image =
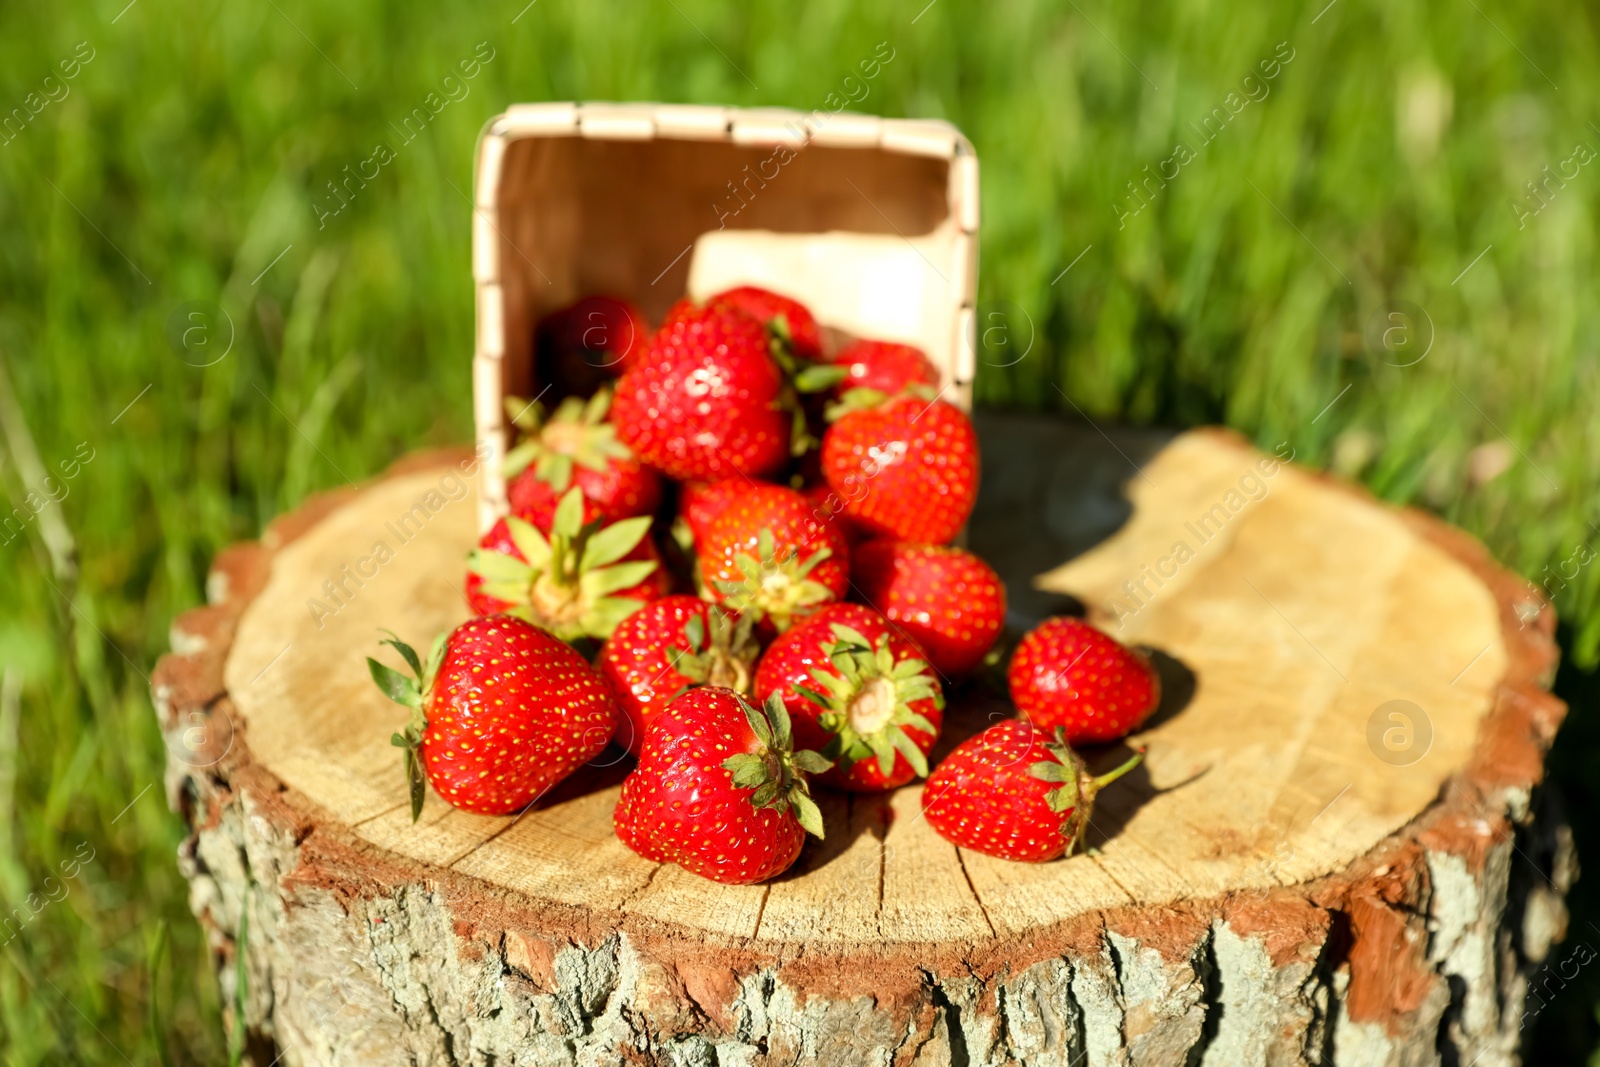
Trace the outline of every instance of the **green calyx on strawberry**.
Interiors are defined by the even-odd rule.
[[[940,728],[911,707],[920,701],[933,700],[935,709],[943,710],[945,700],[925,660],[901,658],[897,663],[887,632],[875,644],[851,626],[835,623],[830,626],[836,640],[823,648],[835,672],[812,668],[811,675],[820,689],[796,686],[798,693],[822,709],[817,723],[834,737],[821,753],[847,770],[856,763],[871,758],[876,760],[880,773],[886,777],[892,773],[898,752],[920,777],[930,773],[924,751],[903,729],[908,725],[929,736],[936,736]]]
[[[766,324],[771,342],[771,354],[798,393],[807,394],[824,392],[836,386],[846,378],[849,369],[813,359],[799,353],[794,345],[787,320],[780,315]]]
[[[780,315],[766,324],[770,342],[770,353],[782,373],[784,384],[776,404],[780,409],[789,413],[791,420],[790,454],[799,458],[820,444],[820,439],[812,433],[805,406],[800,397],[829,392],[846,378],[846,368],[812,360],[798,354],[791,338],[786,318]]]
[[[733,563],[743,580],[727,578],[714,580],[712,584],[726,606],[736,611],[770,617],[781,630],[799,612],[806,608],[836,599],[836,592],[810,575],[834,554],[831,548],[821,547],[802,559],[799,551],[780,553],[771,527],[762,527],[757,536],[757,557],[743,551],[733,556]]]
[[[390,635],[380,643],[392,646],[402,657],[414,673],[410,677],[368,656],[367,661],[372,679],[390,700],[412,710],[408,725],[391,736],[391,744],[403,750],[404,771],[407,779],[413,822],[420,816],[426,793],[426,782],[419,753],[426,724],[425,705],[446,650],[446,635],[441,634],[435,639],[425,664],[415,650],[390,631],[383,631]]]
[[[611,403],[611,389],[602,388],[586,401],[576,397],[565,398],[548,419],[541,404],[512,397],[506,400],[508,417],[523,434],[523,440],[506,455],[504,469],[508,480],[531,466],[536,476],[558,493],[565,493],[571,485],[575,465],[603,473],[611,460],[633,460],[633,453],[616,436],[615,428],[606,419]]]
[[[1053,741],[1045,742],[1043,746],[1052,758],[1033,763],[1028,770],[1030,777],[1058,786],[1046,793],[1045,800],[1050,811],[1064,815],[1060,831],[1066,842],[1066,856],[1072,856],[1081,842],[1096,796],[1100,790],[1135,768],[1143,760],[1144,752],[1140,751],[1112,771],[1096,776],[1090,773],[1084,760],[1067,742],[1064,731],[1058,728]]]
[[[871,387],[856,387],[847,390],[836,400],[828,405],[824,412],[824,421],[831,423],[853,412],[880,407],[894,397],[909,396],[931,403],[939,394],[932,386],[919,384],[909,386],[893,394]]]
[[[653,518],[644,515],[601,526],[599,521],[583,524],[583,493],[574,486],[560,499],[548,537],[530,523],[509,515],[505,520],[513,543],[524,558],[479,547],[469,555],[469,572],[481,580],[474,593],[506,603],[505,611],[539,625],[565,641],[609,636],[619,623],[645,603],[640,598],[613,595],[638,586],[659,567],[654,559],[627,560],[647,536]]]
[[[811,750],[794,751],[790,719],[780,695],[774,693],[760,710],[739,696],[739,703],[751,730],[761,742],[763,751],[739,753],[727,758],[721,765],[730,773],[733,786],[754,790],[748,801],[756,808],[771,808],[781,815],[791,810],[803,830],[821,839],[824,835],[821,812],[811,798],[806,775],[824,773],[832,767],[832,761]]]
[[[755,615],[737,615],[716,605],[708,605],[704,620],[696,615],[685,621],[683,634],[689,648],[668,647],[667,655],[671,668],[690,682],[685,688],[707,685],[730,689],[742,694],[749,692],[753,673],[752,667],[760,652],[759,645],[754,636]]]

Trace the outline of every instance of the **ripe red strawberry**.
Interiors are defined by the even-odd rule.
[[[1077,618],[1050,618],[1021,639],[1008,668],[1008,682],[1014,703],[1032,723],[1044,730],[1064,729],[1067,740],[1073,744],[1118,740],[1139,727],[1160,702],[1160,680],[1144,655]]]
[[[616,437],[615,427],[605,421],[611,398],[609,389],[602,389],[586,402],[573,397],[565,400],[547,420],[539,403],[512,398],[507,400],[507,412],[525,438],[506,455],[505,469],[511,513],[548,533],[558,502],[574,484],[583,492],[583,523],[600,520],[606,523],[656,512],[660,504],[662,490],[659,475],[639,462]]]
[[[828,428],[822,442],[823,477],[843,500],[844,513],[873,535],[934,544],[946,544],[956,536],[969,516],[976,499],[979,473],[977,439],[968,416],[950,405],[905,394],[882,405],[845,414]]]
[[[1081,758],[1061,738],[1054,738],[1021,720],[1006,720],[961,743],[936,769],[925,785],[922,798],[924,812],[935,831],[955,845],[1004,859],[1041,863],[1073,852],[1080,842],[1099,790],[1139,764],[1142,752],[1106,775],[1092,777]]]
[[[587,395],[606,381],[623,373],[648,341],[650,331],[641,314],[629,302],[608,296],[589,296],[550,314],[541,321],[536,332],[536,363],[538,379],[556,389],[556,395]]]
[[[851,548],[867,539],[865,532],[845,514],[843,498],[824,482],[804,487],[800,491],[810,504],[812,519],[835,527]]]
[[[806,775],[827,769],[827,763],[813,751],[793,751],[790,724],[780,700],[758,711],[732,690],[704,686],[681,695],[657,715],[647,729],[638,766],[623,783],[613,822],[619,839],[637,854],[659,863],[675,863],[694,874],[727,884],[747,884],[768,879],[787,869],[799,855],[806,832],[823,837],[821,815],[809,793]]]
[[[923,350],[914,346],[884,341],[858,340],[846,346],[834,355],[832,362],[846,369],[846,377],[835,389],[836,395],[843,396],[853,389],[867,389],[886,397],[894,396],[915,386],[938,387],[939,374]]]
[[[761,325],[745,314],[729,307],[688,307],[672,316],[618,383],[611,415],[619,437],[641,460],[679,480],[711,480],[738,475],[759,476],[776,472],[789,458],[793,416],[783,409],[785,380],[769,351],[768,339]]]
[[[561,499],[548,536],[529,523],[512,515],[497,522],[468,558],[467,595],[472,608],[480,614],[510,613],[537,623],[564,640],[608,636],[617,625],[646,602],[667,594],[671,584],[649,535],[650,516],[633,517],[604,527],[581,522],[583,499],[580,489],[573,488]]]
[[[749,483],[745,478],[734,477],[713,482],[684,483],[680,488],[679,510],[695,540],[703,537],[706,528],[745,488]]]
[[[821,779],[837,787],[861,792],[891,789],[929,772],[926,756],[939,735],[944,704],[940,683],[914,643],[894,632],[888,621],[875,610],[852,604],[833,604],[801,622],[776,639],[760,661],[754,690],[759,701],[778,695],[791,716],[798,745],[815,749],[835,764]]]
[[[786,346],[792,355],[806,361],[816,361],[822,358],[821,334],[818,324],[809,309],[799,302],[770,290],[753,286],[742,286],[723,291],[708,299],[707,305],[736,308],[758,321]]]
[[[649,721],[683,691],[705,684],[749,694],[759,648],[752,634],[751,616],[737,617],[694,596],[676,595],[651,602],[620,623],[602,648],[596,664],[611,687],[626,718],[618,733],[618,740],[637,756]]]
[[[890,540],[876,540],[852,547],[851,566],[854,595],[883,613],[901,632],[914,639],[943,678],[959,678],[978,666],[997,640],[1005,623],[1006,597],[1004,584],[989,565],[972,553],[958,548]]]
[[[750,483],[708,526],[695,546],[706,594],[738,612],[754,614],[782,631],[797,612],[842,597],[848,585],[849,560],[847,543],[835,525],[813,519],[814,506],[796,491],[772,484]]]
[[[425,795],[424,777],[447,803],[467,811],[498,815],[519,811],[604,749],[621,717],[607,684],[571,646],[522,619],[501,615],[470,620],[437,639],[425,664],[413,649],[392,635],[383,642],[398,650],[416,677],[410,677],[369,657],[371,677],[390,699],[413,710],[409,724],[390,739],[403,750],[414,822],[420,813]]]

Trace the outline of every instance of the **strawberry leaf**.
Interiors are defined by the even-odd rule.
[[[912,658],[908,658],[894,665],[890,675],[894,680],[910,680],[926,673],[929,665],[923,660]]]
[[[411,810],[414,824],[418,821],[425,801],[426,791],[426,782],[416,748],[407,747],[404,754],[405,772],[407,777]]]
[[[542,410],[537,400],[529,401],[521,397],[507,396],[504,403],[507,418],[514,426],[526,432],[536,431],[542,423]]]
[[[831,706],[829,699],[816,691],[797,683],[792,686],[797,693],[814,704],[825,709]]]
[[[913,768],[919,777],[926,777],[929,771],[925,755],[912,739],[901,729],[896,728],[890,731],[893,745],[899,753]]]
[[[507,602],[516,606],[525,606],[529,593],[527,582],[484,581],[479,587],[479,593],[484,596]]]
[[[608,387],[601,387],[589,400],[584,406],[581,417],[583,422],[589,425],[600,425],[604,420],[610,408],[612,400],[612,390]]]
[[[487,581],[508,582],[525,585],[531,580],[532,568],[525,562],[505,553],[479,548],[469,553],[468,560],[468,569]]]
[[[1046,782],[1057,783],[1063,783],[1069,781],[1070,775],[1070,769],[1060,762],[1052,760],[1042,760],[1031,765],[1028,772],[1030,776]]]
[[[654,518],[648,515],[618,521],[601,529],[587,539],[583,549],[580,566],[585,569],[602,567],[621,559],[638,546],[646,535]]]
[[[866,387],[858,387],[847,390],[839,400],[827,406],[824,411],[824,421],[831,423],[853,412],[872,408],[882,405],[888,398],[884,392]]]
[[[508,452],[503,463],[503,475],[508,480],[514,478],[528,468],[538,456],[538,442],[530,440],[522,442]]]
[[[773,731],[773,745],[786,751],[792,747],[791,723],[789,714],[780,693],[776,691],[770,694],[765,704],[766,714],[772,725]]]
[[[785,390],[787,403],[794,404],[790,431],[791,435],[790,456],[796,458],[802,457],[821,442],[810,431],[803,408],[793,398],[793,391]]]
[[[536,470],[540,478],[546,482],[556,492],[565,493],[572,484],[573,468],[573,458],[561,453],[547,453],[539,462]]]
[[[755,735],[765,746],[771,748],[773,741],[773,736],[766,717],[748,702],[741,697],[739,702],[748,724]]]
[[[834,623],[831,627],[832,632],[839,643],[835,645],[834,651],[858,652],[871,650],[872,646],[871,642],[857,630],[843,624]]]
[[[888,736],[891,731],[881,731],[861,738],[875,757],[880,773],[887,777],[893,772],[895,757],[895,745],[893,739]]]
[[[806,559],[799,568],[797,573],[799,577],[806,577],[821,563],[833,555],[831,548],[824,547],[819,549]]]
[[[690,650],[695,652],[704,651],[705,627],[703,617],[697,614],[691,616],[684,624],[684,635],[688,642]]]
[[[796,819],[804,830],[820,839],[824,838],[824,826],[820,810],[808,794],[799,788],[790,791],[789,800],[795,812]]]
[[[751,753],[740,753],[726,759],[721,766],[730,771],[733,785],[740,788],[755,788],[767,780],[769,772],[766,762],[762,757]]]
[[[387,644],[396,649],[412,669],[413,673],[420,678],[423,676],[423,667],[415,650],[391,631],[387,630],[380,631],[387,634],[388,638],[384,639],[380,644]]]
[[[793,754],[793,765],[809,774],[821,774],[833,768],[833,761],[827,759],[815,751],[807,749],[798,751]]]
[[[444,657],[447,647],[447,634],[441,632],[435,638],[430,650],[429,656],[421,676],[422,684],[421,688],[424,693],[430,690]]]
[[[585,573],[580,580],[581,590],[592,596],[603,596],[636,586],[657,569],[657,563],[651,559],[617,564]]]
[[[422,704],[421,693],[418,682],[368,656],[369,672],[373,680],[387,697],[395,703],[418,709]]]
[[[796,390],[802,393],[818,393],[832,388],[848,377],[848,368],[841,365],[810,363],[799,370],[792,379]]]
[[[558,633],[565,641],[573,642],[585,634],[601,637],[609,637],[619,624],[644,606],[644,601],[635,598],[605,596],[595,601],[579,622],[579,626],[569,635]]]
[[[539,566],[549,560],[552,551],[550,543],[535,526],[515,516],[508,516],[506,520],[508,530],[514,544],[523,555],[530,566]]]
[[[556,409],[550,421],[554,422],[575,423],[582,420],[585,407],[585,401],[578,397],[568,397],[563,399]]]
[[[750,797],[750,801],[755,807],[760,808],[771,806],[778,797],[782,782],[776,779],[768,779],[760,785]]]
[[[556,508],[552,524],[552,532],[557,535],[574,541],[582,530],[583,496],[581,490],[574,488],[567,491]]]

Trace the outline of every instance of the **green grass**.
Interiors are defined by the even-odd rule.
[[[1508,565],[1535,580],[1594,538],[1600,318],[1593,292],[1600,160],[1585,165],[1521,226],[1511,206],[1528,183],[1600,138],[1586,106],[1600,88],[1595,8],[1568,0],[1534,11],[1504,1],[1311,4],[1296,10],[1258,0],[1140,5],[957,0],[889,5],[536,2],[479,5],[123,2],[0,9],[0,112],[10,113],[85,41],[94,58],[0,153],[0,349],[12,385],[0,478],[14,503],[34,487],[28,441],[48,469],[86,449],[67,496],[0,552],[0,794],[0,914],[68,887],[0,951],[0,1042],[10,1063],[226,1062],[229,1047],[207,953],[174,863],[180,828],[162,802],[162,753],[145,686],[174,614],[201,601],[208,558],[316,489],[372,474],[410,448],[469,437],[471,147],[482,122],[509,102],[583,97],[817,107],[881,40],[897,50],[860,110],[953,119],[972,137],[985,164],[982,296],[1037,342],[1020,364],[983,368],[980,400],[1178,426],[1218,421],[1363,481],[1386,499],[1426,505],[1481,536]],[[495,52],[470,89],[321,230],[313,201],[484,40]],[[236,328],[229,356],[203,370],[178,360],[163,338],[173,308],[191,299],[220,303]],[[1600,567],[1584,566],[1557,593],[1569,656],[1588,667],[1600,651]],[[1269,85],[1203,148],[1191,129],[1283,41],[1295,53]],[[1369,325],[1402,302],[1424,310],[1434,337],[1424,360],[1371,343]],[[1594,999],[1576,991],[1540,1018],[1571,1059],[1595,1043]],[[1121,229],[1129,183],[1170,157],[1184,139],[1196,156]],[[67,882],[46,883],[85,841],[95,854]],[[1597,756],[1591,746],[1562,757],[1575,781]],[[75,549],[77,573],[50,553]]]

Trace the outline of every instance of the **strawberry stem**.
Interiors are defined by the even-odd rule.
[[[1094,778],[1096,789],[1103,788],[1131,771],[1143,761],[1145,754],[1145,749],[1138,749],[1135,754],[1118,767],[1107,773]]]

